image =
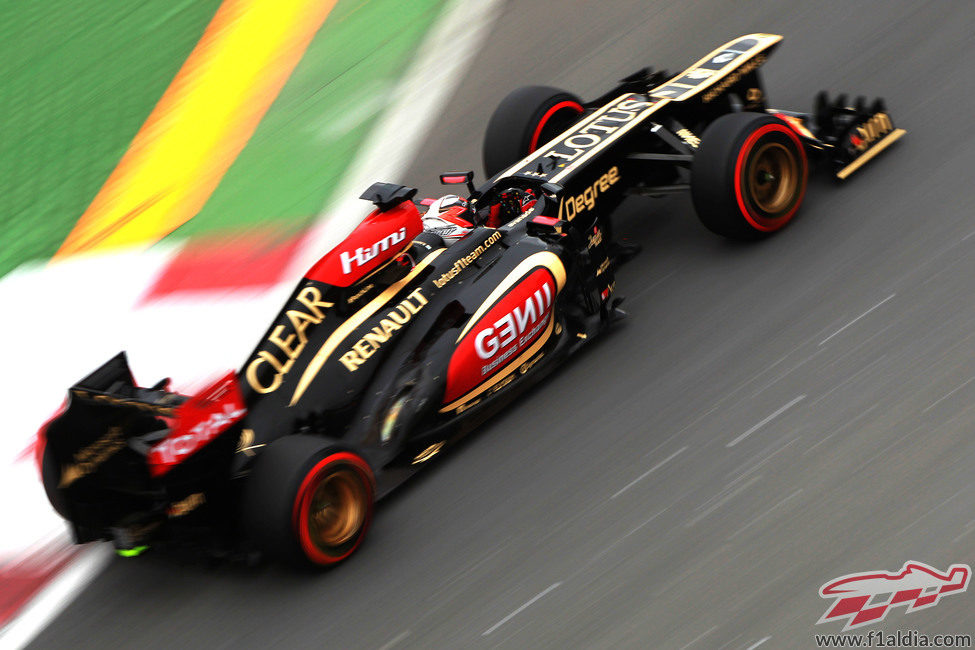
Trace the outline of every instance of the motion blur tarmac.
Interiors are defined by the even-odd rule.
[[[480,135],[495,104],[518,84],[554,84],[590,98],[644,64],[676,71],[734,36],[759,31],[783,34],[786,39],[762,70],[770,102],[776,108],[808,110],[818,89],[886,98],[892,117],[908,136],[842,184],[813,179],[798,220],[774,238],[751,246],[721,241],[698,224],[688,197],[628,200],[618,215],[618,233],[644,244],[644,251],[617,275],[631,317],[379,507],[369,540],[350,562],[323,575],[299,574],[277,567],[204,566],[160,556],[115,561],[33,644],[45,647],[620,648],[809,648],[816,633],[839,632],[839,625],[814,625],[830,604],[817,595],[821,584],[849,572],[896,569],[914,559],[942,569],[975,556],[974,408],[975,232],[971,171],[975,165],[970,62],[975,56],[975,10],[969,2],[672,2],[613,0],[599,3],[507,2],[482,51],[402,180],[435,195],[437,172],[480,167]],[[963,593],[919,613],[894,610],[877,629],[916,629],[927,634],[975,632],[973,593]]]

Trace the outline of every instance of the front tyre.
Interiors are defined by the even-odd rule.
[[[691,194],[698,217],[709,230],[726,237],[747,240],[765,237],[785,227],[797,213],[807,187],[808,163],[803,146],[795,132],[781,120],[768,115],[747,112],[726,115],[714,121],[705,131],[692,165]]]
[[[334,447],[334,443],[312,436],[295,435],[282,438],[270,444],[256,461],[245,488],[242,513],[245,532],[261,551],[274,558],[301,565],[332,566],[346,559],[362,544],[374,512],[375,481],[368,463],[357,454]]]
[[[560,89],[542,86],[526,86],[514,90],[500,103],[490,119],[486,130],[483,148],[483,159],[485,171],[488,177],[492,177],[536,150],[578,121],[584,109],[579,97]]]

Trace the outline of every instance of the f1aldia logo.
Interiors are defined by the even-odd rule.
[[[944,573],[919,561],[909,561],[897,572],[876,571],[850,574],[829,581],[821,587],[819,593],[822,598],[836,600],[816,624],[846,620],[845,631],[882,621],[892,607],[906,606],[909,613],[937,605],[944,596],[959,594],[967,590],[971,575],[971,566],[964,564],[953,564]]]

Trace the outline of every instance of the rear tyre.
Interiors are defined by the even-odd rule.
[[[560,89],[542,86],[526,86],[513,91],[501,102],[488,122],[483,148],[484,168],[488,177],[492,177],[543,145],[576,122],[585,109],[577,96]]]
[[[785,227],[797,213],[805,193],[808,173],[808,164],[803,146],[798,137],[784,122],[771,116],[755,113],[736,113],[723,116],[712,123],[705,131],[692,165],[691,194],[698,217],[707,228],[720,235],[735,239],[751,240],[765,237]]]
[[[295,435],[282,438],[270,444],[256,461],[244,491],[242,514],[245,534],[268,556],[297,565],[325,567],[334,565],[348,558],[362,544],[373,516],[375,493],[374,476],[367,462],[358,454],[337,448],[334,443],[312,436]]]

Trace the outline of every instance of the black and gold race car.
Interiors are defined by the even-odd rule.
[[[363,195],[375,208],[348,237],[307,272],[242,367],[193,397],[171,392],[165,380],[148,389],[136,386],[123,352],[71,388],[64,410],[43,428],[43,481],[52,504],[70,523],[77,542],[107,539],[128,554],[161,542],[199,542],[211,547],[255,549],[304,564],[328,566],[346,559],[363,542],[378,499],[622,317],[615,289],[615,269],[635,251],[613,242],[609,217],[625,195],[690,191],[697,214],[708,229],[728,237],[754,240],[787,226],[801,205],[813,163],[843,179],[903,135],[879,101],[817,98],[811,114],[768,109],[758,70],[782,37],[755,33],[728,42],[674,77],[644,68],[590,103],[562,90],[535,86],[516,90],[503,100],[487,126],[483,161],[491,180],[476,190],[470,172],[443,175],[441,181],[467,185],[469,232],[450,246],[435,232],[424,231],[415,189],[377,182]]]

